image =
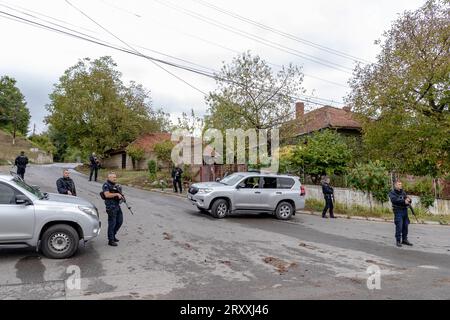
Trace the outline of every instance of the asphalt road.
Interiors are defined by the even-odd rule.
[[[81,247],[76,256],[67,260],[50,260],[29,249],[0,249],[0,299],[450,299],[450,227],[440,226],[410,225],[410,241],[416,245],[412,248],[396,248],[394,244],[394,224],[343,219],[325,220],[315,216],[297,215],[291,222],[280,222],[267,215],[242,216],[216,220],[199,212],[187,200],[174,196],[148,192],[126,187],[124,191],[135,212],[133,217],[124,208],[125,224],[118,235],[120,242],[117,248],[107,246],[106,234],[107,216],[98,194],[102,183],[88,182],[86,176],[72,172],[80,196],[88,199],[99,207],[104,228],[99,238]],[[29,183],[39,185],[43,191],[55,192],[55,181],[61,174],[61,166],[33,166],[28,169],[26,179]],[[367,286],[367,268],[374,265],[381,269],[380,289],[369,290]],[[81,272],[81,289],[72,289],[67,279],[71,274],[71,266],[79,267]]]

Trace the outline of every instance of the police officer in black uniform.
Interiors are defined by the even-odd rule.
[[[115,173],[109,173],[107,180],[103,185],[102,190],[105,202],[106,210],[108,217],[108,245],[113,246],[118,246],[117,242],[120,242],[116,237],[116,235],[123,223],[123,214],[120,205],[122,199],[123,199],[121,187],[117,183],[117,178]]]
[[[90,172],[89,181],[92,181],[92,178],[94,174],[94,180],[97,181],[98,171],[100,163],[95,153],[92,153],[92,154],[89,159],[90,163]]]
[[[322,189],[325,201],[325,206],[322,213],[322,218],[327,218],[326,214],[329,208],[330,215],[330,218],[335,219],[334,212],[333,213],[334,206],[333,202],[334,198],[334,190],[330,185],[330,180],[329,178],[325,178],[322,183]]]
[[[396,181],[394,185],[394,189],[389,193],[389,197],[393,206],[395,229],[395,233],[396,243],[397,247],[402,247],[402,245],[413,246],[408,240],[408,228],[410,221],[408,215],[408,207],[412,202],[411,198],[408,197],[406,193],[402,188],[402,181]]]
[[[25,153],[23,150],[20,155],[15,160],[15,166],[17,166],[17,173],[24,181],[24,176],[26,168],[27,165],[29,161],[27,157],[26,158]]]
[[[58,179],[56,183],[58,192],[59,194],[63,194],[75,196],[77,195],[74,181],[70,178],[70,174],[68,169],[63,170],[63,177]]]
[[[174,192],[177,193],[179,188],[181,194],[182,192],[182,178],[183,170],[178,166],[177,166],[172,170],[172,174],[173,182]]]

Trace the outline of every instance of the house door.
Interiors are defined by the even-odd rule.
[[[127,156],[126,153],[123,153],[122,156],[122,169],[126,169],[126,160]]]

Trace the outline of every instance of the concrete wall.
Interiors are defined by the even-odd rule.
[[[369,207],[369,199],[367,195],[362,192],[350,189],[338,188],[334,188],[335,192],[335,198],[336,202],[344,204],[348,206],[355,205],[360,205]],[[431,213],[437,215],[450,215],[450,200],[442,200],[438,199],[440,200],[435,200],[434,206],[429,208]],[[309,185],[305,185],[306,191],[306,199],[324,200],[321,186]],[[390,202],[382,204],[372,199],[372,205],[375,207],[391,207]],[[415,196],[411,196],[413,202],[413,206],[420,206],[420,198]]]

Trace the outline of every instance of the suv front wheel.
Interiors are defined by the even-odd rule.
[[[70,257],[77,251],[79,242],[79,237],[77,231],[72,227],[68,225],[63,224],[60,224],[49,227],[44,233],[42,237],[41,247],[43,254],[49,258],[54,259],[65,259]]]
[[[281,202],[277,207],[275,212],[277,219],[282,220],[290,220],[294,212],[294,207],[288,202]]]
[[[224,199],[217,199],[213,204],[211,208],[211,213],[213,217],[220,219],[225,218],[227,215],[229,210],[229,206],[228,201],[227,201]]]

